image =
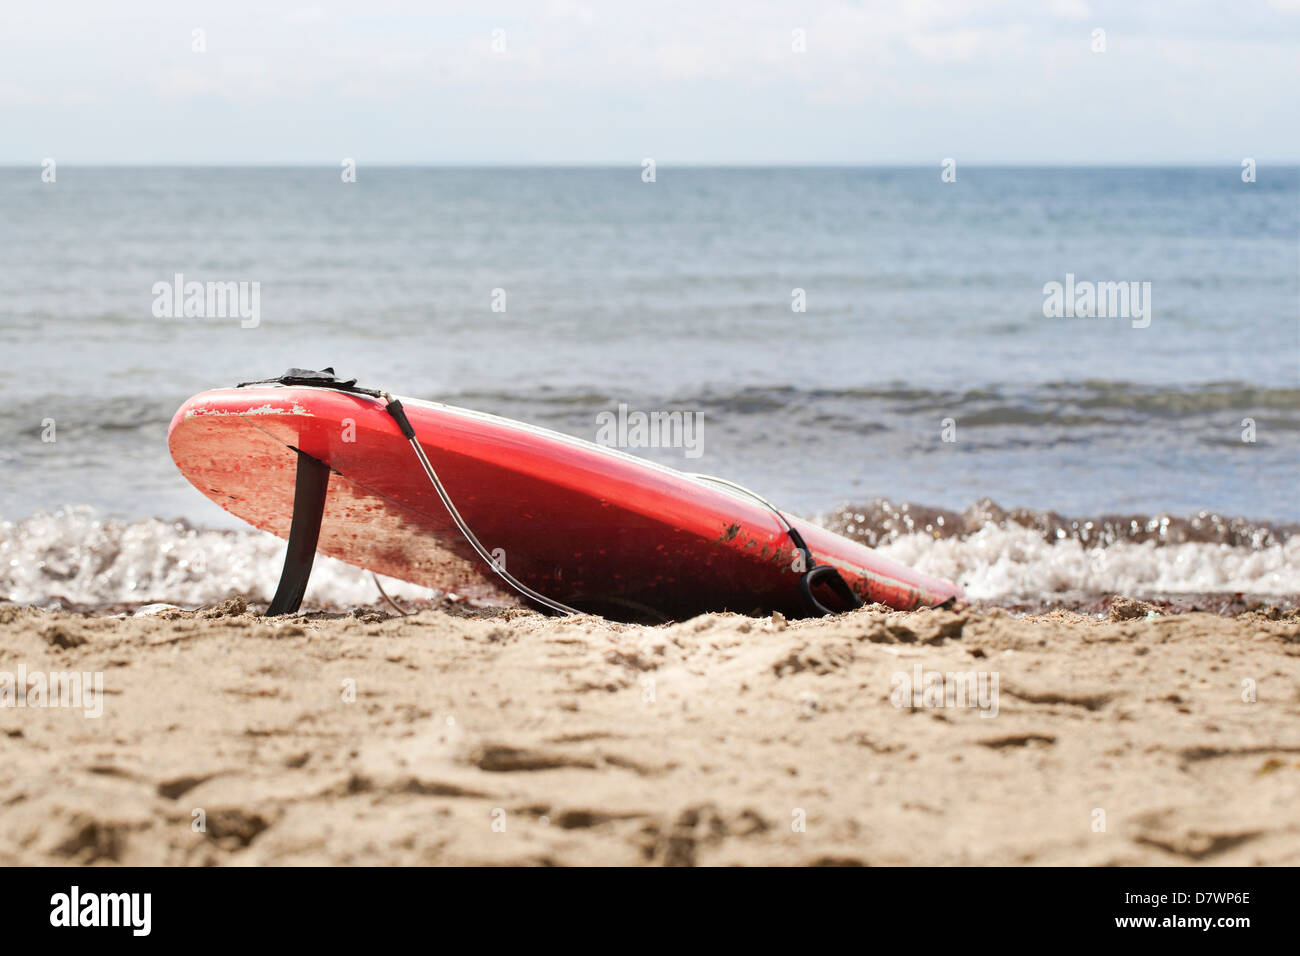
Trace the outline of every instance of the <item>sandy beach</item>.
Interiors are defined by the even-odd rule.
[[[71,707],[17,707],[12,689],[0,708],[0,864],[278,865],[283,864],[799,865],[1016,864],[1300,864],[1300,687],[1300,612],[1273,608],[1236,614],[1166,613],[1121,598],[1103,615],[1066,612],[1021,616],[996,608],[898,613],[875,606],[836,618],[801,621],[719,614],[657,628],[591,619],[557,620],[519,609],[432,608],[404,618],[373,611],[264,620],[238,599],[205,610],[107,618],[0,605],[0,672],[24,671],[29,686],[56,672],[102,673],[102,695]],[[950,693],[957,674],[970,674],[970,699],[925,692],[936,672]]]

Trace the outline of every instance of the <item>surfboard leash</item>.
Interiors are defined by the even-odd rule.
[[[688,473],[690,477],[728,487],[751,498],[771,511],[804,559],[805,569],[799,580],[799,589],[806,606],[815,613],[824,615],[837,613],[823,604],[813,595],[812,586],[819,582],[823,582],[853,609],[862,607],[864,602],[857,597],[837,569],[831,565],[818,565],[803,537],[790,523],[779,509],[769,501],[750,489],[730,480],[701,473]]]
[[[510,574],[483,546],[458,511],[429,461],[399,400],[384,391],[379,391],[376,397],[385,403],[385,410],[394,420],[414,451],[425,473],[459,530],[481,558],[499,576],[520,593],[549,608],[562,614],[579,615],[583,612],[545,596],[531,588]]]

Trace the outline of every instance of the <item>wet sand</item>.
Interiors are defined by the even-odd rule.
[[[833,619],[801,621],[713,614],[663,628],[616,624],[593,618],[560,621],[522,610],[434,609],[401,619],[373,611],[264,621],[236,600],[209,610],[119,619],[0,606],[0,671],[103,673],[102,716],[87,717],[85,708],[0,707],[0,864],[558,864],[562,865],[905,864],[1300,864],[1300,612],[1274,609],[1236,614],[1174,613],[1120,599],[1102,616],[1062,611],[1023,617],[998,608],[898,613],[872,607]],[[975,674],[970,701],[923,693],[933,674]]]

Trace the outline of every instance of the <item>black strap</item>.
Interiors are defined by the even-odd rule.
[[[812,589],[813,585],[820,582],[825,583],[851,610],[863,607],[863,601],[857,597],[836,568],[830,565],[817,565],[811,551],[798,531],[792,525],[788,531],[788,535],[804,557],[806,570],[799,580],[799,590],[806,606],[812,613],[820,615],[837,613],[823,604],[814,596]]]
[[[817,565],[805,573],[801,578],[799,583],[800,591],[806,605],[815,613],[823,615],[838,613],[824,605],[813,595],[812,588],[815,583],[824,582],[843,601],[852,609],[863,607],[863,601],[856,596],[835,567],[828,565]]]
[[[267,384],[280,384],[288,386],[298,386],[321,387],[365,395],[378,398],[382,396],[380,391],[360,387],[356,385],[356,379],[343,380],[338,378],[332,366],[321,370],[314,370],[291,368],[278,377],[269,379],[241,383],[235,387],[243,387]]]
[[[237,384],[237,388],[267,384],[279,384],[289,386],[321,387],[363,395],[383,400],[389,413],[397,423],[407,441],[415,439],[415,432],[404,413],[401,403],[384,392],[357,386],[356,379],[340,380],[331,366],[319,371],[294,368],[289,369],[279,377]]]

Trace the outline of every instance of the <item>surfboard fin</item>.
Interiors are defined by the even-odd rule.
[[[314,562],[320,531],[329,479],[330,469],[326,464],[298,450],[293,512],[284,565],[276,592],[266,612],[266,616],[294,613],[300,608]]]

